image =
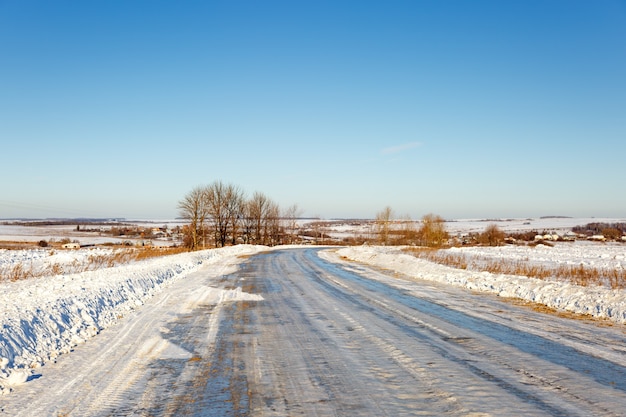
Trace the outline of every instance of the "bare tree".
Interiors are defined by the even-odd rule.
[[[179,214],[185,220],[189,221],[189,227],[186,229],[189,234],[186,240],[188,240],[190,248],[194,250],[199,247],[200,237],[204,232],[205,225],[204,225],[207,215],[207,209],[206,202],[204,198],[205,189],[202,187],[196,187],[189,192],[178,204]]]
[[[499,246],[503,244],[505,239],[506,235],[496,224],[491,224],[486,227],[485,231],[481,233],[478,237],[478,241],[482,244],[493,246]]]
[[[447,242],[449,235],[445,228],[444,224],[445,220],[440,216],[431,213],[422,217],[422,225],[418,233],[422,245],[432,247],[438,247],[442,246]]]
[[[417,231],[415,227],[415,223],[408,214],[402,220],[402,225],[400,233],[401,235],[401,244],[407,245],[414,244],[417,239]]]
[[[376,225],[380,242],[381,244],[385,245],[389,244],[389,240],[390,224],[393,214],[393,210],[387,205],[384,209],[376,214]]]
[[[244,200],[244,195],[242,190],[235,186],[228,186],[226,191],[225,206],[225,214],[227,218],[230,229],[231,242],[234,246],[237,242],[237,241],[240,224],[243,216]]]
[[[270,200],[263,219],[264,233],[264,244],[271,245],[277,245],[282,243],[282,230],[280,222],[280,208],[278,204]]]
[[[315,244],[322,244],[323,242],[323,237],[324,239],[322,224],[321,217],[320,215],[316,215],[313,217],[317,220],[314,220],[311,224],[313,231],[315,242]]]
[[[243,203],[243,193],[237,186],[230,184],[225,184],[220,181],[215,181],[205,189],[205,196],[209,215],[213,224],[214,234],[214,238],[217,246],[225,246],[229,236],[229,232],[235,232],[239,220]]]
[[[267,219],[269,210],[272,203],[270,199],[264,194],[260,192],[255,192],[247,204],[247,215],[250,219],[249,224],[251,225],[252,241],[257,244],[268,244],[267,239],[265,222]]]
[[[285,210],[283,214],[284,228],[286,232],[286,243],[294,243],[296,240],[298,225],[298,219],[302,214],[303,211],[299,208],[297,204],[293,204]]]
[[[255,229],[256,221],[252,213],[253,209],[253,205],[252,200],[247,200],[243,202],[242,213],[241,228],[242,226],[242,238],[244,243],[247,244],[253,243],[255,236]]]
[[[238,187],[218,180],[205,187],[195,187],[179,204],[180,216],[189,221],[189,225],[184,227],[185,233],[185,240],[194,249],[200,246],[200,242],[205,242],[204,233],[208,228],[212,228],[213,239],[215,246],[224,246],[228,243],[235,245],[239,242],[274,245],[293,240],[293,235],[297,227],[296,220],[301,213],[295,204],[286,211],[289,222],[285,227],[279,205],[260,192],[255,192],[251,199],[246,200],[243,191]],[[286,237],[285,232],[288,227],[290,232],[290,237]]]

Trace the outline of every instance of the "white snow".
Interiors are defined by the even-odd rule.
[[[75,250],[64,250],[49,248],[18,250],[14,250],[0,249],[0,276],[8,276],[14,267],[19,266],[24,273],[30,272],[34,276],[40,276],[46,272],[52,271],[56,267],[59,272],[67,274],[89,270],[100,269],[102,261],[112,257],[117,254],[122,255],[131,249],[116,249],[104,247],[94,247],[94,248]]]
[[[543,304],[553,308],[600,318],[605,318],[621,323],[626,323],[626,290],[621,289],[617,290],[595,286],[584,287],[562,282],[548,281],[521,276],[478,272],[453,268],[417,258],[405,253],[398,247],[365,246],[349,247],[338,250],[338,254],[348,259],[398,272],[410,278],[433,281],[496,294],[503,297],[512,297]],[[508,246],[496,248],[471,248],[457,249],[465,254],[473,253],[512,259],[523,256],[544,263],[585,263],[610,268],[625,268],[626,245],[583,244],[577,245],[565,243],[553,247],[533,248]]]
[[[78,240],[82,244],[93,244],[120,243],[123,239],[116,237],[104,235],[100,236],[93,233],[88,233],[78,232],[75,230],[76,226],[67,225],[59,226],[28,226],[0,224],[0,241],[35,242],[42,240],[51,242],[56,240],[57,241],[64,239]]]
[[[562,234],[572,230],[576,226],[583,226],[590,223],[600,222],[605,223],[625,223],[626,219],[622,218],[597,218],[591,217],[587,218],[553,217],[547,217],[543,218],[521,218],[499,219],[458,219],[446,221],[445,225],[448,232],[454,235],[458,234],[477,233],[483,232],[487,226],[493,224],[497,225],[500,230],[507,232],[522,232],[534,230],[540,233],[553,231]]]
[[[139,307],[149,298],[169,285],[204,265],[211,264],[218,268],[233,261],[237,257],[258,252],[267,248],[259,246],[241,245],[232,247],[155,258],[126,265],[73,274],[59,275],[0,283],[0,393],[10,392],[11,387],[26,382],[36,368],[64,353],[70,352],[72,348],[97,334],[102,330],[114,324],[131,311]],[[222,290],[205,288],[198,291],[198,303],[212,297],[219,302],[259,296],[243,293],[239,290]],[[48,252],[35,249],[30,251],[3,251],[0,255],[0,265],[30,257],[35,265],[46,262]],[[81,262],[90,254],[89,250],[63,252],[65,259],[63,265]],[[159,342],[152,341],[146,346],[160,352],[167,351],[169,355],[184,355]]]
[[[510,245],[491,247],[452,247],[449,251],[471,257],[479,257],[496,260],[519,261],[528,261],[538,265],[549,266],[557,266],[561,265],[572,266],[581,266],[607,270],[611,269],[626,270],[626,246],[622,243],[599,243],[584,241],[557,243],[550,246],[540,244],[536,246]]]

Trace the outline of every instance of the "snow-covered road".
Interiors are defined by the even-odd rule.
[[[621,415],[626,407],[626,343],[623,325],[601,326],[593,322],[560,318],[516,305],[494,295],[477,293],[436,282],[403,280],[394,275],[344,260],[330,250],[321,259],[318,248],[276,250],[254,256],[247,261],[231,256],[214,263],[208,262],[171,283],[119,322],[55,361],[35,370],[28,383],[16,386],[13,392],[0,398],[0,415],[22,416],[41,415],[93,416],[124,415],[176,416],[181,415],[252,415],[256,416],[329,415]]]
[[[384,273],[343,261],[331,253],[324,256],[342,266],[321,261],[315,252],[296,250],[263,255],[244,272],[249,291],[262,293],[265,300],[243,315],[238,325],[218,340],[240,347],[234,363],[232,376],[246,381],[249,395],[241,404],[249,404],[252,415],[543,415],[620,415],[626,407],[626,348],[622,326],[602,328],[590,323],[559,318],[514,305],[490,295],[478,294],[436,283],[403,281]]]
[[[243,246],[165,258],[161,261],[150,261],[153,276],[162,275],[159,263],[180,262],[186,273],[174,278],[164,279],[160,289],[142,300],[141,306],[132,310],[127,308],[117,309],[118,314],[124,314],[116,324],[111,324],[99,334],[85,343],[73,345],[72,351],[33,369],[28,383],[13,385],[11,393],[0,397],[0,415],[17,416],[50,416],[175,415],[166,411],[164,398],[169,398],[176,383],[182,391],[188,380],[186,365],[199,363],[199,358],[206,357],[214,345],[222,306],[236,300],[259,300],[262,296],[244,294],[226,276],[236,270],[236,265],[244,260],[245,256],[263,249],[259,247]],[[118,286],[127,292],[139,283],[128,277],[108,285]],[[28,334],[35,344],[39,339],[52,340],[47,334],[25,329],[24,334]],[[135,304],[135,293],[128,302],[119,301],[119,305]],[[112,282],[115,272],[109,271],[103,274]],[[27,352],[18,357],[22,361],[32,355]],[[128,273],[129,266],[118,271]],[[60,305],[72,305],[68,299]],[[188,266],[189,259],[196,267]],[[158,406],[158,414],[151,412]],[[106,284],[98,283],[102,287],[107,288]]]

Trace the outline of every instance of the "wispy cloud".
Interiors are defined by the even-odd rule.
[[[422,142],[410,142],[403,144],[399,145],[385,148],[381,150],[381,154],[386,155],[395,154],[411,149],[416,148],[422,145]]]

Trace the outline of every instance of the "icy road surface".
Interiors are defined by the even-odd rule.
[[[241,264],[238,271],[203,268],[180,280],[124,320],[58,360],[39,369],[38,376],[0,399],[0,415],[25,416],[361,416],[439,415],[610,416],[624,415],[626,408],[626,336],[623,325],[602,325],[539,313],[495,297],[430,282],[408,282],[362,266],[341,261],[332,264],[319,258],[316,249],[293,249],[263,253]]]

